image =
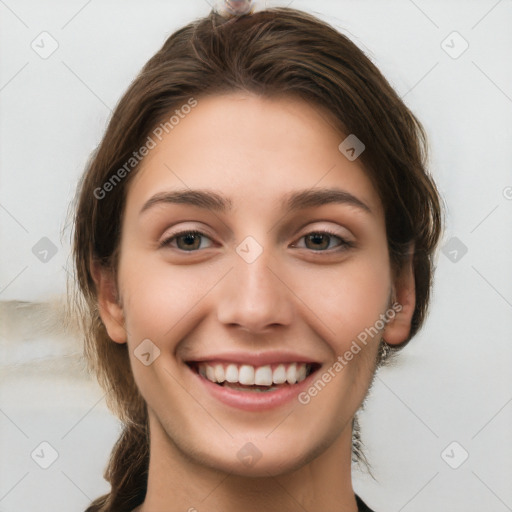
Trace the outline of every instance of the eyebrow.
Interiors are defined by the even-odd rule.
[[[156,205],[165,204],[185,204],[221,213],[226,213],[232,210],[233,204],[231,200],[223,195],[211,190],[195,189],[185,189],[157,193],[144,203],[139,215]],[[314,207],[318,207],[327,204],[344,204],[356,207],[368,213],[372,213],[368,205],[347,191],[337,188],[316,188],[291,192],[284,197],[284,204],[286,209],[290,212]]]

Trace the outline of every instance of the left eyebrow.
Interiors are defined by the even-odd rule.
[[[201,208],[223,213],[231,211],[233,207],[232,201],[223,195],[211,190],[191,189],[184,189],[157,193],[144,203],[139,215],[158,204],[185,204],[195,206]],[[352,194],[344,190],[337,188],[316,188],[291,192],[283,198],[285,209],[291,212],[303,209],[322,206],[326,204],[345,204],[354,206],[368,213],[372,213],[368,205]]]

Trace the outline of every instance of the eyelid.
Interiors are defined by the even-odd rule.
[[[355,242],[355,237],[349,229],[344,226],[338,224],[337,228],[327,225],[319,225],[321,221],[317,221],[312,223],[310,222],[300,228],[297,232],[300,234],[299,238],[312,233],[324,233],[341,238],[343,240],[349,242]],[[332,225],[332,220],[328,222]]]

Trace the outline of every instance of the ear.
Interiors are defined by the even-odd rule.
[[[95,261],[91,267],[93,278],[96,284],[99,314],[105,326],[109,336],[114,342],[122,344],[127,342],[127,339],[123,311],[118,299],[117,286],[112,271],[103,266]]]
[[[406,341],[409,336],[411,329],[411,323],[415,308],[416,303],[415,284],[413,261],[414,251],[412,247],[407,262],[400,271],[399,275],[395,277],[394,287],[393,308],[396,314],[386,325],[383,335],[384,340],[390,345],[398,345]]]

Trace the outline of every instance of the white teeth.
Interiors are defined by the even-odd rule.
[[[254,367],[253,367],[249,365],[243,365],[240,367],[239,374],[239,383],[245,385],[254,385],[255,383],[255,372]]]
[[[216,381],[220,383],[224,382],[225,379],[226,381],[224,369],[223,365],[219,364],[218,364],[216,365],[215,366],[215,375]]]
[[[307,370],[306,369],[306,365],[300,365],[297,371],[297,382],[301,382],[302,381],[306,378],[306,374]]]
[[[272,370],[270,366],[266,365],[267,366],[259,367],[255,372],[255,380],[254,384],[259,385],[270,386],[272,383]]]
[[[228,382],[233,383],[239,382],[239,372],[237,366],[234,364],[229,364],[226,369],[225,378]]]
[[[294,363],[288,367],[286,374],[286,379],[289,384],[295,384],[297,381],[297,371],[296,364]]]
[[[206,375],[207,379],[213,382],[216,382],[215,373],[215,371],[213,367],[208,365],[206,367]]]
[[[213,365],[201,362],[198,366],[198,373],[212,382],[221,384],[226,381],[229,383],[238,383],[247,386],[255,385],[258,386],[272,386],[272,384],[279,385],[287,383],[291,385],[303,381],[306,377],[311,366],[304,363],[278,364],[273,371],[271,365],[267,365],[256,368],[250,365],[244,364],[239,366],[233,363],[227,364],[218,363]]]
[[[282,384],[287,381],[286,380],[286,370],[284,365],[282,364],[281,364],[274,370],[273,375],[273,383],[278,384]]]

